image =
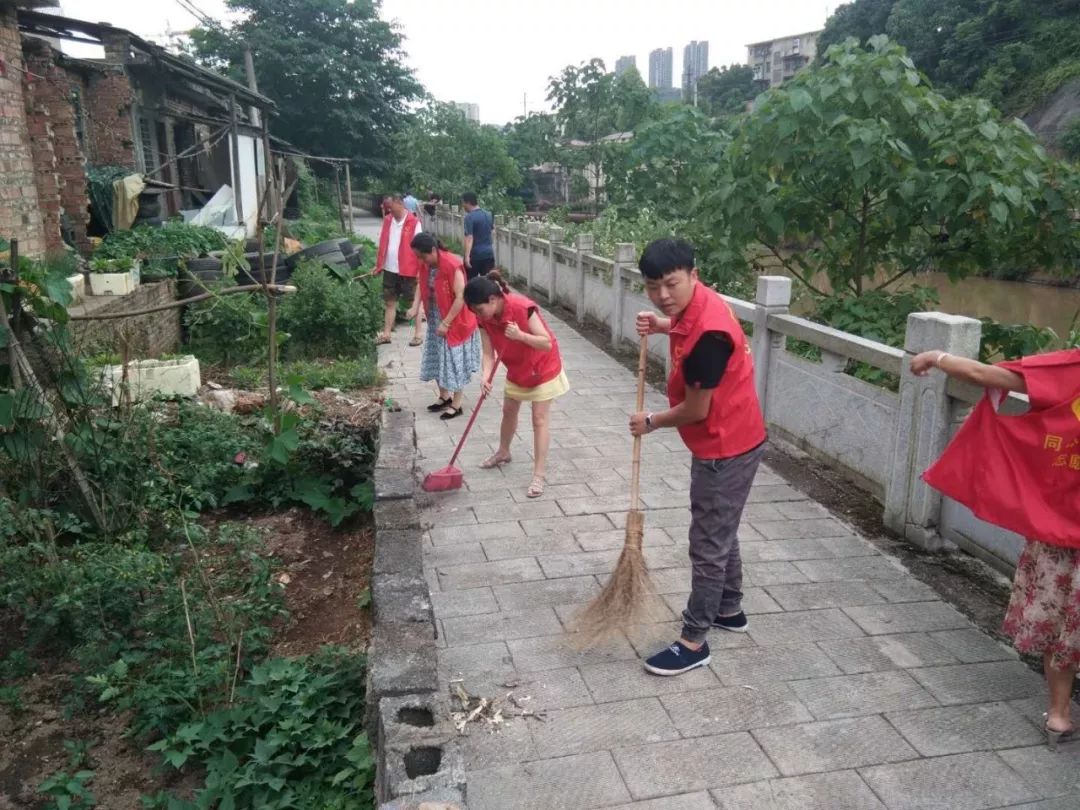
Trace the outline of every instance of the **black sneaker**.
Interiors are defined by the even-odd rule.
[[[674,676],[708,664],[710,660],[710,654],[708,644],[704,642],[698,650],[692,650],[677,641],[669,647],[646,660],[643,665],[646,670],[653,674],[663,676]]]
[[[744,612],[740,611],[739,613],[731,616],[717,616],[713,623],[713,627],[739,633],[744,633],[748,631],[748,621]]]

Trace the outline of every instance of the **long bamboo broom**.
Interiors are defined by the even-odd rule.
[[[652,592],[643,554],[644,514],[639,510],[641,451],[641,436],[635,436],[633,442],[632,470],[630,492],[630,510],[627,515],[624,546],[614,570],[603,590],[578,616],[579,641],[582,646],[589,646],[611,635],[621,627],[635,623],[644,611],[646,599]],[[644,405],[645,379],[647,352],[647,337],[642,335],[639,349],[636,412],[642,412]]]

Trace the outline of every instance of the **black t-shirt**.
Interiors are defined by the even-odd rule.
[[[732,340],[723,332],[711,331],[702,335],[683,363],[683,373],[687,387],[707,389],[717,388],[733,351]]]

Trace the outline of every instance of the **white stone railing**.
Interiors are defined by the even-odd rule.
[[[761,276],[753,302],[723,295],[739,319],[751,325],[756,385],[771,434],[790,441],[817,459],[842,469],[883,504],[885,525],[923,548],[937,550],[950,541],[1007,572],[1015,564],[1024,539],[974,518],[967,509],[941,496],[922,482],[920,475],[938,457],[981,392],[934,373],[920,379],[909,372],[909,359],[922,350],[939,349],[958,356],[977,357],[982,323],[974,319],[934,312],[910,315],[903,350],[824,326],[790,314],[791,280],[783,276]],[[539,238],[539,223],[497,216],[494,237],[497,265],[532,297],[567,308],[579,322],[597,325],[609,332],[613,348],[635,349],[635,313],[652,307],[644,293],[633,244],[618,244],[613,258],[595,255],[592,235],[579,235],[573,245],[564,244],[562,228],[550,227],[548,238]],[[900,377],[898,392],[876,386],[844,373],[851,359]],[[439,206],[434,229],[439,238],[463,239],[463,213],[455,206]],[[820,348],[819,363],[786,350],[788,337]],[[650,355],[668,364],[667,336],[650,337]],[[1012,397],[1010,408],[1024,408],[1024,398]]]

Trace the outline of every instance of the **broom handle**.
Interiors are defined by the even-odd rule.
[[[633,443],[632,474],[631,481],[631,510],[638,510],[640,482],[641,450],[641,435],[634,436]],[[635,412],[641,412],[644,406],[645,386],[645,377],[647,357],[648,340],[646,335],[641,335],[638,363],[638,371],[636,405]]]
[[[472,413],[464,431],[447,466],[453,466],[457,458],[478,415],[480,409],[487,396],[487,392],[483,390]],[[497,355],[494,359],[492,366],[487,378],[487,383],[490,385],[493,381],[500,359]]]

